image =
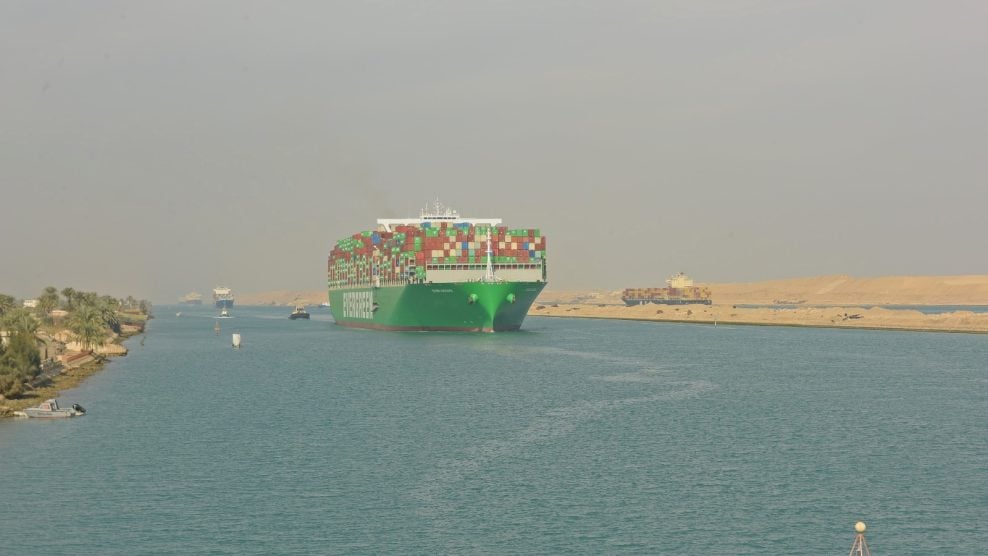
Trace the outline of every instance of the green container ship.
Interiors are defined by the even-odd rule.
[[[509,229],[493,218],[462,218],[454,211],[437,202],[417,218],[399,219],[379,219],[375,230],[361,232],[338,241],[328,259],[328,289],[331,311],[338,324],[351,327],[384,330],[447,331],[507,331],[519,329],[530,307],[546,284],[547,271],[545,252],[546,239],[538,229]]]

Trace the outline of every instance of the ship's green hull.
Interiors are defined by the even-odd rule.
[[[352,327],[384,330],[445,331],[481,331],[485,332],[518,330],[531,305],[544,287],[545,282],[466,282],[462,283],[445,283],[415,284],[374,288],[335,289],[329,291],[331,311],[337,324]]]

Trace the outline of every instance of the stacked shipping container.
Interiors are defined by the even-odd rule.
[[[711,304],[711,292],[708,287],[690,286],[677,288],[672,287],[662,288],[634,288],[622,290],[622,300],[628,305],[636,305],[644,303],[671,304]]]
[[[420,225],[398,225],[392,230],[365,231],[339,241],[331,252],[328,261],[328,285],[329,289],[410,284],[424,282],[428,268],[481,268],[486,266],[488,236],[491,242],[492,260],[495,269],[517,267],[521,265],[539,267],[545,264],[546,241],[538,229],[509,229],[503,226],[489,226],[447,222],[424,222]]]

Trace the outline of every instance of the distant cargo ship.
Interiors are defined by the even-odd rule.
[[[621,299],[629,306],[651,303],[660,304],[704,304],[708,305],[712,304],[710,288],[693,286],[693,280],[681,272],[666,280],[668,287],[664,288],[640,288],[624,289]]]
[[[230,288],[221,286],[213,289],[213,297],[216,308],[229,309],[233,307],[234,303],[234,296]]]
[[[385,330],[506,331],[519,329],[531,305],[546,284],[546,238],[536,229],[509,229],[493,218],[462,218],[454,210],[444,207],[437,201],[432,208],[421,212],[418,218],[396,219],[378,219],[376,230],[360,232],[338,241],[328,258],[328,287],[330,308],[337,323],[343,326]]]
[[[183,304],[194,305],[202,305],[202,295],[197,292],[191,292],[179,298],[179,303]]]

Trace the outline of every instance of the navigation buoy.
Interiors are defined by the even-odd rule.
[[[866,530],[866,524],[862,521],[858,521],[855,525],[856,536],[850,551],[849,556],[871,556],[870,551],[865,540],[864,533]]]

